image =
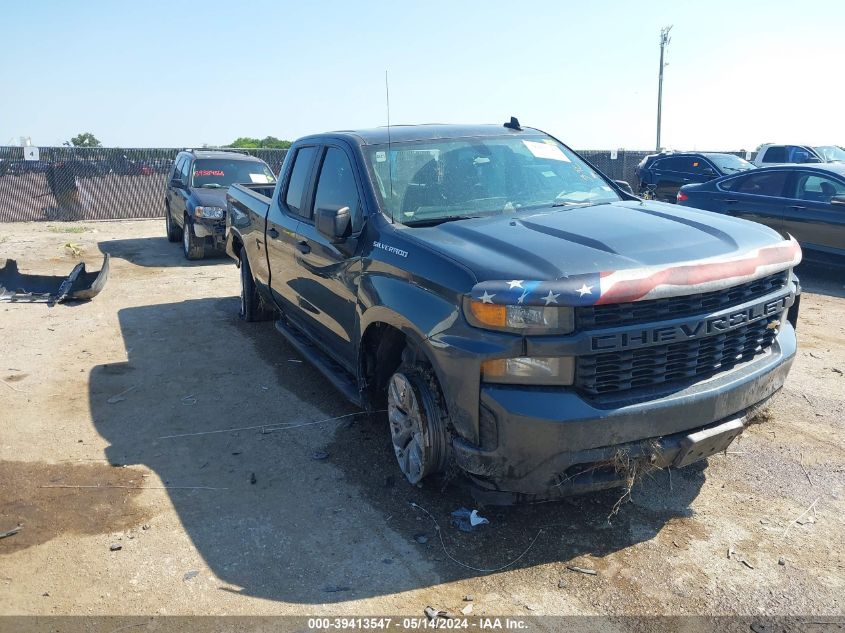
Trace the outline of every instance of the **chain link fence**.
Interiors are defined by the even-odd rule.
[[[33,221],[60,221],[163,217],[166,180],[179,148],[98,148],[38,147],[37,160],[28,159],[33,147],[0,147],[0,222]],[[236,151],[260,157],[278,174],[287,150],[240,149]]]
[[[40,147],[36,156],[31,156],[33,147],[0,147],[0,222],[35,221],[62,221],[163,217],[166,180],[174,159],[180,150],[175,148],[102,148]],[[581,150],[580,154],[611,179],[628,181],[636,191],[638,184],[635,167],[652,151],[608,150]],[[237,150],[264,159],[275,173],[279,172],[287,150],[254,149]],[[742,152],[728,152],[742,156]]]

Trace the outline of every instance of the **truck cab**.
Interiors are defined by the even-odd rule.
[[[247,321],[273,317],[280,333],[354,403],[378,415],[383,410],[399,468],[410,483],[458,469],[468,476],[478,496],[491,503],[540,500],[625,484],[628,475],[615,466],[618,454],[655,467],[680,467],[725,449],[752,419],[754,411],[782,386],[795,354],[798,283],[791,270],[800,260],[800,247],[765,226],[701,211],[639,199],[625,192],[556,138],[513,121],[503,126],[409,126],[319,134],[299,139],[290,149],[276,185],[231,186],[227,196],[226,251],[239,262],[242,283],[241,316]]]

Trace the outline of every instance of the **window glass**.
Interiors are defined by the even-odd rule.
[[[813,174],[800,174],[797,179],[796,196],[799,199],[823,203],[829,203],[832,197],[836,195],[845,195],[845,185],[837,181],[827,177]]]
[[[835,161],[840,162],[845,161],[845,150],[836,146],[821,146],[812,148],[822,157],[824,161],[831,162]]]
[[[744,177],[730,190],[739,193],[768,196],[781,197],[787,176],[787,171],[772,171],[774,172],[755,173]]]
[[[193,164],[191,186],[202,188],[226,188],[233,183],[248,184],[270,184],[275,183],[275,176],[269,168],[263,161],[236,159],[197,159]]]
[[[794,163],[803,163],[807,162],[810,156],[810,152],[806,149],[801,147],[793,146],[788,147],[789,162]]]
[[[180,169],[180,177],[187,186],[189,183],[189,174],[190,158],[186,157]]]
[[[782,146],[772,146],[767,149],[762,161],[764,163],[783,163],[787,162],[787,154],[786,147]]]
[[[754,168],[753,164],[737,156],[726,154],[708,154],[707,157],[712,162],[725,174],[731,174],[749,170]]]
[[[326,153],[320,173],[315,196],[314,209],[324,208],[336,210],[345,207],[349,208],[352,219],[353,233],[359,228],[361,223],[361,212],[358,191],[352,166],[345,152],[337,148],[329,147]]]
[[[293,166],[285,197],[286,205],[291,211],[300,215],[304,215],[303,203],[303,196],[307,183],[308,178],[316,151],[316,147],[305,147],[298,150],[294,160]]]
[[[385,213],[398,222],[408,225],[429,225],[462,218],[516,213],[522,210],[583,205],[596,205],[618,201],[619,197],[602,177],[567,148],[547,135],[518,135],[440,139],[369,146],[366,150],[370,169]]]
[[[174,164],[171,170],[171,178],[177,178],[181,177],[181,168],[182,164],[185,159],[184,156],[177,159]]]
[[[691,171],[691,158],[676,157],[668,158],[661,161],[660,168],[667,171],[687,172]]]

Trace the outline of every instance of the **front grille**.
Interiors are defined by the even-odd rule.
[[[654,322],[697,315],[744,303],[785,287],[788,281],[788,271],[784,271],[724,290],[698,294],[637,302],[581,307],[576,309],[576,325],[579,330],[584,330]]]
[[[577,357],[575,386],[589,395],[607,394],[668,383],[702,379],[715,373],[728,370],[740,363],[750,360],[771,346],[777,334],[776,328],[768,326],[779,319],[781,315],[773,315],[725,333],[698,339],[625,351],[617,351]]]

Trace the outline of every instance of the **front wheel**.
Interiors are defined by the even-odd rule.
[[[392,443],[400,469],[411,484],[417,484],[428,476],[445,470],[448,450],[447,425],[447,415],[436,378],[430,369],[403,364],[388,382],[387,397],[388,418]]]
[[[183,253],[186,259],[191,260],[198,260],[204,258],[204,251],[205,243],[204,238],[195,237],[189,218],[185,214],[182,235]]]

